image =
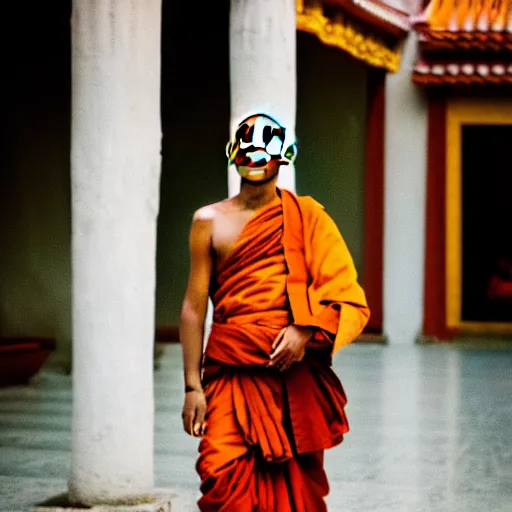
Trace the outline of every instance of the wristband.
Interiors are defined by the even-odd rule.
[[[192,392],[192,391],[196,392],[200,392],[199,390],[191,386],[187,385],[185,385],[185,393]]]

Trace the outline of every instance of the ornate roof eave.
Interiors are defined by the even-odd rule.
[[[355,58],[375,67],[382,68],[388,71],[395,72],[399,70],[401,53],[401,42],[409,30],[408,15],[395,10],[376,0],[319,0],[313,1],[297,0],[297,29],[315,35],[324,44],[336,47],[348,53]]]
[[[512,86],[512,4],[509,0],[481,1],[469,0],[431,0],[421,14],[411,21],[419,36],[420,58],[413,71],[412,81],[421,86]]]
[[[323,5],[328,8],[339,8],[364,23],[368,26],[392,35],[399,39],[405,37],[411,28],[410,18],[408,14],[398,10],[392,7],[380,0],[323,0]]]

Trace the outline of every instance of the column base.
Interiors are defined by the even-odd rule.
[[[70,512],[74,511],[105,512],[171,512],[171,503],[172,499],[176,498],[176,494],[171,493],[170,491],[163,490],[155,492],[153,501],[136,505],[107,505],[83,506],[70,503],[67,494],[60,495],[36,506],[32,512]]]

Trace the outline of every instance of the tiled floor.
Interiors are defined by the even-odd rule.
[[[330,512],[410,511],[415,512],[512,512],[512,350],[487,350],[425,346],[392,346],[356,345],[345,348],[335,359],[335,367],[349,396],[347,411],[352,429],[342,446],[329,452],[326,461],[332,488],[328,502]],[[48,366],[29,387],[0,389],[0,512],[28,511],[36,503],[65,492],[70,459],[70,425],[71,399],[70,378]],[[156,399],[156,482],[159,487],[171,489],[178,494],[173,506],[176,512],[195,511],[198,483],[194,469],[196,441],[181,432],[181,358],[179,345],[166,346],[161,368],[155,375]]]

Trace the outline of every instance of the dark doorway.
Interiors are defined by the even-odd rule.
[[[512,144],[512,125],[464,125],[462,129],[462,262],[462,321],[481,322],[512,322],[512,176],[510,158],[510,148]]]

